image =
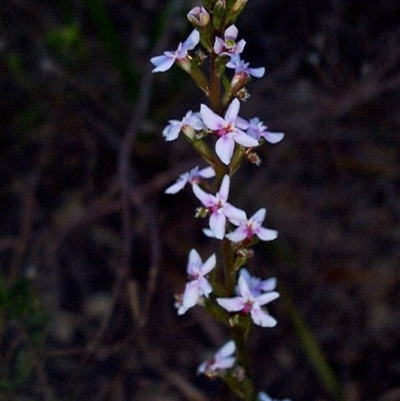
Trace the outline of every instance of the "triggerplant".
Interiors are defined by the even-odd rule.
[[[264,327],[273,327],[278,322],[264,309],[265,305],[279,297],[279,293],[275,291],[276,283],[275,278],[264,280],[254,276],[244,267],[255,252],[251,249],[259,240],[270,241],[277,237],[277,231],[262,226],[267,211],[263,207],[248,218],[246,212],[227,202],[233,175],[245,160],[260,165],[260,159],[254,149],[266,142],[274,144],[283,139],[284,133],[269,132],[258,116],[247,120],[239,116],[240,102],[250,97],[245,86],[252,77],[261,78],[265,72],[264,67],[252,68],[240,57],[246,43],[243,39],[237,40],[238,30],[234,23],[246,4],[248,0],[203,0],[202,5],[192,9],[187,16],[194,29],[185,41],[180,43],[175,51],[166,51],[161,55],[151,58],[151,62],[154,66],[153,72],[165,72],[175,64],[185,70],[209,99],[209,105],[201,104],[198,111],[188,111],[181,120],[170,120],[162,134],[167,141],[176,140],[181,132],[209,166],[202,168],[196,167],[182,175],[164,192],[173,194],[181,190],[188,183],[192,184],[193,193],[202,204],[196,211],[196,217],[209,218],[208,227],[203,229],[205,235],[221,242],[221,261],[213,253],[204,263],[196,249],[190,251],[187,267],[188,281],[182,294],[176,296],[176,305],[179,316],[198,304],[203,305],[208,313],[229,328],[232,339],[220,348],[211,360],[203,362],[197,371],[211,377],[221,377],[235,394],[247,401],[264,401],[272,399],[264,393],[257,391],[251,375],[245,344],[252,323]],[[200,43],[203,50],[195,49]]]

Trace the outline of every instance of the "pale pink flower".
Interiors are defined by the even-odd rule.
[[[170,120],[168,125],[164,128],[163,132],[163,136],[166,141],[172,141],[178,138],[179,134],[182,130],[189,134],[190,131],[201,130],[205,127],[202,121],[199,113],[194,113],[190,110],[185,115],[182,120]]]
[[[205,276],[213,270],[216,264],[216,258],[215,254],[211,255],[204,264],[196,249],[192,249],[189,254],[189,259],[187,267],[187,271],[190,281],[186,284],[184,293],[180,297],[180,302],[178,302],[178,314],[182,315],[190,308],[196,305],[201,296],[208,297],[212,290],[212,288]]]
[[[210,215],[209,226],[215,238],[222,239],[225,234],[226,218],[238,221],[245,219],[246,215],[244,211],[235,207],[229,203],[227,201],[229,193],[230,181],[230,177],[226,174],[223,178],[219,191],[214,195],[208,193],[203,190],[197,185],[193,185],[193,190],[195,195],[209,211]]]
[[[192,9],[191,9],[187,15],[188,20],[194,25],[200,27],[200,28],[204,28],[209,24],[210,20],[210,15],[204,7],[201,7],[197,6]]]
[[[216,114],[207,106],[203,104],[201,106],[200,112],[202,120],[206,127],[215,132],[219,139],[217,140],[215,149],[218,156],[224,164],[228,165],[234,152],[235,142],[243,146],[248,147],[258,146],[258,140],[248,135],[240,129],[241,127],[237,120],[240,104],[239,100],[235,97],[230,104],[225,114],[224,118]]]
[[[265,72],[265,68],[263,67],[253,68],[249,67],[249,62],[242,61],[239,55],[234,55],[226,65],[227,69],[228,68],[234,69],[235,74],[239,74],[239,73],[243,72],[247,74],[247,76],[253,76],[257,78],[262,78]]]
[[[194,185],[199,183],[203,179],[211,178],[215,176],[215,172],[211,166],[205,168],[200,170],[198,166],[195,167],[188,172],[181,174],[175,183],[166,189],[164,192],[168,194],[175,194],[184,188],[187,183]]]
[[[264,138],[268,143],[274,144],[280,142],[284,137],[284,133],[280,132],[272,132],[267,130],[267,126],[265,126],[263,122],[257,117],[252,118],[248,121],[238,116],[238,121],[246,130],[246,134],[258,140]]]
[[[233,340],[231,340],[218,350],[212,359],[202,363],[198,368],[198,374],[202,373],[207,375],[212,376],[221,371],[232,368],[236,361],[236,357],[232,356],[235,352],[235,344]]]
[[[149,60],[155,67],[151,72],[164,72],[170,69],[175,62],[176,61],[182,63],[187,59],[188,51],[193,49],[200,41],[200,35],[197,30],[193,30],[189,36],[183,43],[179,43],[177,50],[173,51],[165,51],[162,55],[153,57]]]
[[[230,220],[233,224],[238,226],[235,230],[225,236],[233,242],[240,242],[246,239],[251,239],[255,234],[260,240],[267,241],[274,240],[276,237],[277,239],[278,231],[266,228],[261,225],[265,218],[266,210],[265,208],[260,208],[249,220],[247,217],[243,220],[238,221],[234,220]]]
[[[226,55],[231,56],[242,52],[246,43],[243,39],[236,43],[236,39],[238,34],[238,28],[234,25],[232,25],[226,29],[224,33],[224,39],[217,37],[215,38],[214,47],[214,52],[219,55]]]
[[[244,276],[240,275],[238,282],[238,290],[239,294],[237,297],[227,298],[217,298],[216,300],[219,305],[230,312],[240,312],[244,314],[250,314],[254,323],[263,327],[272,327],[276,325],[277,321],[265,311],[261,307],[279,297],[279,293],[273,291],[267,292],[257,296],[254,295],[251,291]]]
[[[240,275],[242,275],[245,279],[250,291],[254,296],[258,296],[265,292],[269,292],[275,290],[276,286],[276,278],[274,277],[264,280],[254,276],[253,277],[245,267],[240,270]],[[239,289],[237,286],[236,290],[237,294],[241,294]]]

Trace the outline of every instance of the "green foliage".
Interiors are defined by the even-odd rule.
[[[111,19],[104,1],[102,0],[84,0],[84,4],[89,13],[91,19],[97,30],[99,37],[104,44],[110,60],[121,76],[122,82],[127,92],[129,100],[134,101],[137,97],[140,78],[140,72],[134,68],[127,52],[122,43],[118,33]]]
[[[0,347],[1,355],[0,370],[1,374],[0,385],[0,393],[11,395],[20,386],[24,385],[30,378],[34,370],[36,359],[36,355],[44,343],[47,333],[46,329],[47,325],[48,317],[34,291],[31,282],[25,278],[18,278],[12,284],[7,285],[3,277],[0,275]]]
[[[79,26],[75,21],[67,24],[47,31],[45,35],[46,43],[52,53],[57,56],[58,59],[72,69],[78,68],[87,58],[87,51],[81,30]]]

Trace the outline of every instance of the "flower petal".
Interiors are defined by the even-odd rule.
[[[225,202],[228,198],[229,194],[230,183],[230,179],[229,175],[225,175],[222,180],[220,188],[218,192],[220,198],[224,200]]]
[[[234,222],[241,221],[245,221],[246,219],[246,212],[234,206],[229,203],[225,203],[223,210],[225,215],[229,220]]]
[[[259,228],[255,230],[256,235],[262,240],[264,241],[268,241],[276,239],[278,235],[278,231],[277,230],[269,229],[263,227],[259,227]]]
[[[187,267],[187,273],[193,275],[196,273],[197,273],[197,269],[199,269],[202,265],[202,261],[200,256],[196,250],[194,249],[192,249],[189,254],[188,262]],[[196,271],[193,270],[196,269]]]
[[[216,356],[219,357],[226,357],[231,355],[235,352],[236,348],[235,343],[233,340],[231,340],[228,342],[217,351]]]
[[[265,293],[264,293],[256,297],[256,300],[259,305],[264,305],[271,302],[279,297],[281,295],[277,292],[273,291]]]
[[[267,131],[262,134],[262,135],[266,140],[268,142],[272,144],[274,144],[280,142],[284,137],[284,133],[280,133]]]
[[[236,128],[234,138],[235,142],[243,146],[248,147],[258,146],[259,144],[258,140],[246,134],[242,131]]]
[[[211,178],[215,176],[215,172],[213,168],[210,166],[199,171],[199,176],[203,178]]]
[[[236,120],[240,109],[240,103],[238,99],[236,98],[234,98],[230,104],[225,114],[225,121],[229,123],[236,124]]]
[[[209,225],[215,237],[215,238],[219,239],[223,239],[223,238],[225,234],[225,229],[226,219],[225,215],[221,213],[215,212],[210,217]]]
[[[175,61],[175,56],[169,55],[167,55],[163,54],[165,55],[156,56],[150,59],[151,63],[156,67],[151,71],[155,73],[160,72],[164,72],[170,69],[174,63]]]
[[[272,291],[276,288],[277,281],[275,277],[271,277],[270,279],[264,280],[261,281],[258,286],[260,289],[261,290],[265,292]]]
[[[183,189],[187,182],[187,180],[181,177],[176,181],[176,182],[167,188],[164,192],[167,194],[175,194],[181,190]]]
[[[209,207],[212,206],[215,198],[214,196],[208,193],[203,190],[196,184],[195,183],[192,187],[195,195],[202,203],[205,207]]]
[[[238,227],[238,228],[231,232],[227,234],[226,233],[226,238],[233,242],[240,242],[244,240],[247,236],[247,231],[242,227]]]
[[[252,319],[254,323],[263,327],[272,327],[276,326],[277,322],[274,318],[262,310],[261,308],[253,306],[253,307],[250,312]]]
[[[238,282],[238,284],[239,292],[242,297],[246,299],[253,298],[247,282],[244,276],[242,275],[240,275]]]
[[[234,152],[235,142],[231,135],[227,134],[229,135],[224,135],[219,138],[216,143],[215,148],[217,154],[221,161],[226,165],[230,163],[233,153]]]
[[[216,300],[219,305],[225,309],[230,312],[234,312],[242,310],[244,307],[244,303],[243,298],[239,297],[235,297],[231,298],[217,298]]]
[[[207,127],[212,130],[218,130],[226,126],[225,120],[214,112],[207,106],[203,104],[201,104],[200,109],[200,114],[203,121],[206,126]]]
[[[180,121],[176,120],[170,120],[169,125],[167,125],[164,129],[162,133],[166,141],[172,141],[178,138],[180,132],[182,127],[182,123]]]
[[[206,261],[202,266],[200,270],[202,275],[204,276],[210,272],[215,267],[216,263],[216,258],[215,254],[212,254]]]
[[[226,39],[235,40],[237,37],[238,33],[238,29],[235,25],[231,25],[225,30],[224,34],[224,38]]]
[[[264,221],[266,213],[266,209],[265,208],[261,208],[255,213],[254,213],[250,219],[256,222],[261,224]]]
[[[184,49],[191,50],[199,43],[200,39],[200,34],[195,28],[188,37],[183,43],[183,46],[182,46]]]
[[[185,290],[183,295],[182,296],[182,304],[183,306],[186,310],[196,305],[198,300],[200,296],[200,290],[198,286],[196,281],[191,281],[186,284]]]

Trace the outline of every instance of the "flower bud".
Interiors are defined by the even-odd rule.
[[[204,28],[209,24],[210,20],[210,15],[204,7],[200,7],[198,6],[191,9],[187,15],[188,20],[192,23],[194,27]]]
[[[233,76],[231,83],[231,93],[234,94],[244,87],[248,81],[249,80],[249,76],[246,72],[242,71],[237,73]]]
[[[185,135],[186,135],[192,142],[195,137],[196,132],[195,132],[194,128],[191,125],[187,124],[186,124],[182,126],[182,130]]]
[[[247,3],[248,0],[237,0],[235,4],[233,5],[232,9],[232,13],[236,14],[241,12]]]
[[[196,210],[195,214],[195,218],[204,218],[208,216],[209,212],[209,210],[207,208],[203,207],[198,207]]]
[[[218,0],[215,4],[213,10],[213,18],[212,23],[213,21],[213,27],[217,30],[221,28],[222,22],[223,21],[225,17],[226,5],[226,1],[224,0]]]

